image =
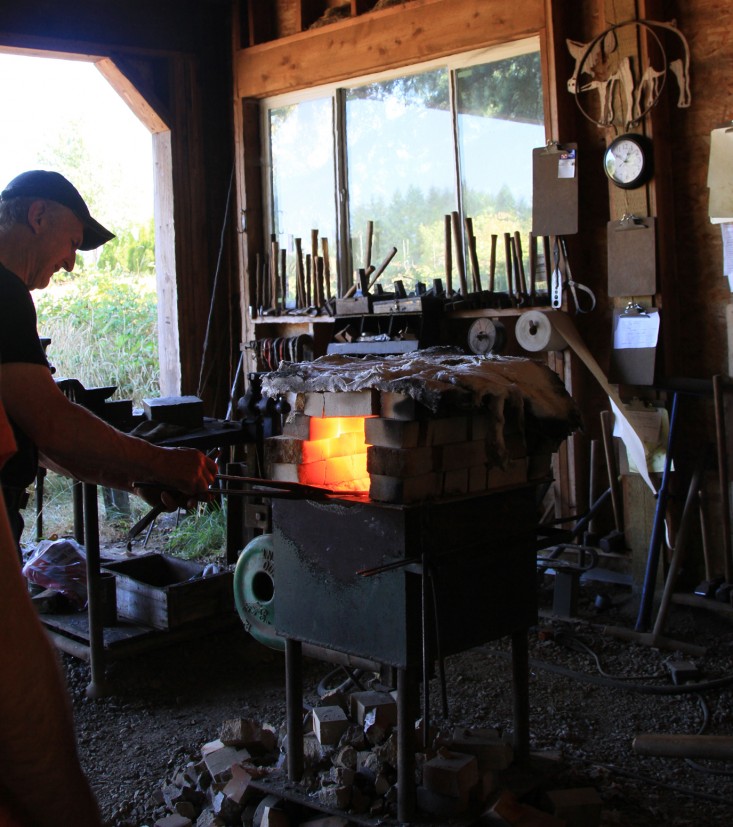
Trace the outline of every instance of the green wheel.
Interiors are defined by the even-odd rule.
[[[262,644],[281,651],[284,651],[284,639],[276,634],[274,627],[274,603],[275,591],[274,568],[274,547],[272,534],[263,534],[250,541],[240,555],[235,569],[233,581],[235,604],[246,631]]]

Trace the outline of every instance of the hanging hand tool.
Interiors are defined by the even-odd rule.
[[[324,237],[321,240],[323,260],[324,262],[324,278],[326,294],[326,299],[330,302],[331,296],[330,273],[329,242],[328,244],[328,239]]]
[[[529,304],[534,306],[536,302],[536,280],[537,258],[537,237],[530,231],[529,238],[529,260],[530,276],[529,299]]]
[[[491,237],[490,254],[489,277],[489,292],[493,294],[495,290],[496,253],[498,235],[492,233]]]
[[[302,250],[302,241],[299,237],[294,239],[296,251],[296,308],[304,308],[306,304],[305,277]]]
[[[596,305],[596,299],[592,290],[586,286],[579,283],[573,279],[567,254],[565,239],[561,237],[556,237],[554,249],[554,267],[552,277],[552,306],[557,309],[562,308],[562,294],[565,289],[569,289],[573,300],[576,314],[592,312]],[[584,304],[582,297],[578,291],[587,295],[587,299]],[[562,254],[563,271],[560,269],[560,250]]]
[[[367,223],[366,245],[365,254],[364,269],[367,270],[371,264],[372,248],[373,240],[374,222],[370,219]]]

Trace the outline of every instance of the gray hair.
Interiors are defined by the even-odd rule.
[[[18,196],[7,200],[0,198],[0,230],[5,230],[16,224],[23,224],[27,222],[28,215],[28,211],[32,203],[39,200],[44,200],[51,207],[54,213],[59,205],[52,201],[29,196]]]

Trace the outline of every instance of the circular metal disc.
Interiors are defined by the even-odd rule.
[[[468,332],[468,346],[471,352],[477,355],[484,355],[488,353],[500,350],[503,345],[504,338],[503,335],[504,332],[502,324],[493,322],[490,318],[477,318],[470,326]]]

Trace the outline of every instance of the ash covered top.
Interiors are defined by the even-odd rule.
[[[536,419],[564,423],[567,435],[581,426],[579,409],[559,378],[548,366],[538,361],[520,357],[482,356],[468,355],[454,348],[434,347],[404,355],[367,358],[335,355],[321,357],[312,362],[290,363],[282,362],[278,370],[264,375],[262,383],[263,391],[271,396],[287,393],[336,392],[374,390],[406,394],[435,414],[447,405],[455,404],[464,407],[503,409],[506,403],[518,408],[527,408]]]

